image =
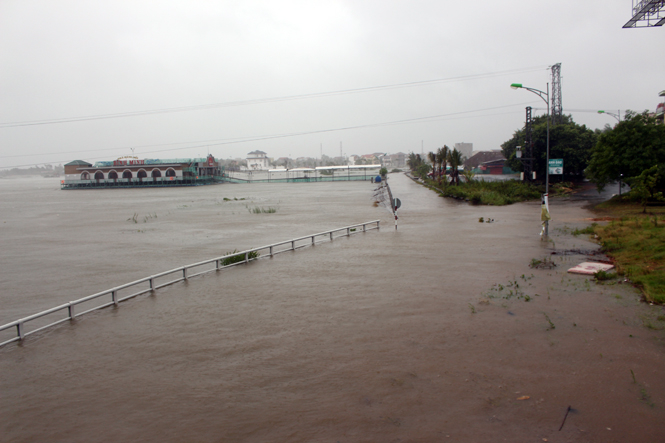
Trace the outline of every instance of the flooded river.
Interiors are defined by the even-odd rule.
[[[590,225],[585,199],[552,202],[551,242],[539,241],[539,204],[530,203],[501,207],[475,206],[442,198],[398,173],[389,175],[393,194],[402,200],[398,231],[386,209],[373,206],[371,182],[227,185],[169,189],[61,190],[56,179],[0,179],[0,308],[0,323],[5,323],[90,294],[166,270],[224,254],[380,218],[382,229],[345,237],[188,280],[84,316],[0,349],[0,442],[474,442],[655,442],[665,440],[665,393],[663,332],[657,329],[662,309],[638,303],[638,293],[628,285],[598,286],[585,277],[564,272],[587,257],[578,252],[597,248],[583,236],[573,236],[570,231]],[[531,269],[530,261],[549,257],[559,266],[553,269]],[[252,213],[256,208],[275,209],[274,213]]]

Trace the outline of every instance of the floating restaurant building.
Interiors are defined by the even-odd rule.
[[[64,165],[65,179],[61,181],[61,189],[125,187],[156,187],[179,186],[193,186],[220,183],[222,179],[223,169],[211,154],[206,158],[180,159],[140,159],[133,157],[127,157],[112,161],[105,161],[97,162],[93,165],[87,162],[79,160],[73,161]]]

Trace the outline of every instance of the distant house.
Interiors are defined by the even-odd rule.
[[[506,160],[501,150],[496,150],[494,151],[482,151],[475,154],[465,161],[464,164],[465,169],[470,169],[479,174],[488,174],[497,175],[507,173],[513,173],[513,171],[506,167],[505,164]]]
[[[481,151],[474,154],[466,160],[465,159],[464,165],[465,169],[473,169],[478,168],[481,164],[485,162],[492,161],[505,158],[501,150],[495,150],[491,151]]]
[[[246,157],[247,165],[248,170],[269,170],[269,159],[266,153],[260,150],[256,150],[247,154],[247,159]]]

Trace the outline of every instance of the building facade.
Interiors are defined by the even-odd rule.
[[[126,157],[111,161],[103,161],[92,164],[79,160],[73,161],[64,165],[65,179],[61,181],[61,187],[65,189],[72,188],[157,186],[190,185],[208,184],[213,182],[222,175],[222,169],[211,154],[206,158],[161,160],[157,159],[140,159],[133,157]]]
[[[256,151],[249,152],[246,159],[247,163],[247,168],[250,170],[268,170],[270,167],[270,161],[265,152],[258,150],[254,150]]]

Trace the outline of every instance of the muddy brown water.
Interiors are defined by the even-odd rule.
[[[1,179],[0,324],[148,275],[223,254],[379,218],[381,229],[286,253],[180,283],[91,314],[0,349],[0,441],[7,442],[453,442],[665,442],[665,355],[660,308],[639,303],[639,294],[627,284],[601,286],[564,270],[582,261],[597,246],[570,231],[589,225],[585,198],[552,202],[551,242],[539,241],[539,205],[530,203],[494,208],[443,199],[400,174],[389,176],[393,193],[403,201],[397,232],[386,209],[371,206],[371,183],[254,184],[167,189],[60,191],[54,179]],[[550,270],[529,268],[532,259],[552,258],[559,266]],[[250,214],[254,206],[278,209],[274,214]],[[479,217],[494,219],[493,223],[479,223]],[[571,410],[559,431],[569,405]]]

